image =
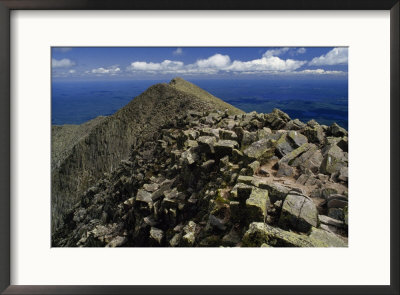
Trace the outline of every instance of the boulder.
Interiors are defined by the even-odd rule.
[[[267,208],[271,203],[268,196],[268,191],[266,190],[261,189],[257,188],[253,188],[251,193],[249,197],[246,201],[246,205],[247,217],[249,221],[260,221],[264,222],[265,219],[267,214]]]
[[[246,247],[260,247],[265,244],[274,247],[347,247],[347,243],[336,235],[327,231],[315,228],[312,228],[309,235],[298,234],[280,229],[260,222],[254,222],[250,224],[249,228],[244,235],[242,239],[242,245]]]
[[[228,156],[232,156],[232,152],[234,148],[235,149],[239,147],[238,143],[236,141],[230,140],[220,140],[214,144],[214,149],[215,153],[218,158],[221,158],[228,155]]]
[[[288,165],[292,165],[293,161],[298,157],[309,150],[313,147],[313,145],[309,143],[306,143],[291,152],[287,154],[278,161],[281,163],[287,163]]]
[[[313,144],[312,144],[308,150],[293,160],[291,164],[292,166],[301,168],[303,171],[307,169],[311,170],[312,172],[316,173],[318,172],[322,162],[323,158],[321,151]]]
[[[340,220],[344,220],[345,215],[344,214],[344,210],[341,208],[329,208],[328,211],[328,216],[335,219]]]
[[[244,235],[242,239],[242,245],[245,247],[259,247],[264,244],[276,247],[313,247],[313,244],[306,236],[283,230],[266,224],[261,222],[254,222],[250,224],[249,228]]]
[[[181,156],[182,162],[186,164],[191,165],[195,163],[195,162],[199,160],[199,157],[194,147],[192,147],[182,153]]]
[[[243,183],[249,185],[251,185],[253,181],[254,178],[251,176],[239,175],[238,179],[237,180],[238,183]]]
[[[279,221],[279,226],[285,229],[292,229],[303,232],[308,232],[312,226],[317,227],[319,223],[318,216],[318,211],[313,201],[307,197],[295,194],[289,194],[285,199],[282,206],[282,209]]]
[[[210,154],[210,153],[214,153],[214,144],[216,143],[217,139],[213,136],[200,136],[197,140],[197,141],[202,152]]]
[[[153,227],[150,230],[150,237],[149,235],[150,244],[153,246],[161,246],[163,242],[164,234],[164,232],[160,229]]]
[[[313,227],[310,233],[309,238],[315,247],[347,247],[347,242],[346,242],[338,236],[328,231]]]
[[[330,175],[337,172],[341,172],[340,171],[342,167],[347,167],[347,155],[336,145],[332,145],[323,150],[324,157],[320,167],[321,174],[322,173]]]
[[[248,165],[248,169],[250,170],[251,174],[252,175],[256,174],[260,167],[260,162],[256,161],[253,162]]]
[[[325,140],[325,134],[323,128],[317,123],[313,120],[311,120],[311,121],[307,123],[307,125],[304,129],[303,134],[307,137],[309,142],[320,144],[323,144]]]
[[[196,233],[197,227],[198,227],[196,223],[192,221],[189,221],[187,225],[183,228],[184,235],[182,237],[181,242],[181,246],[186,247],[190,247],[194,245],[196,241]]]
[[[269,194],[269,197],[272,203],[274,203],[279,200],[284,200],[289,192],[291,192],[289,188],[279,183],[273,181],[256,178],[254,178],[252,182],[253,185],[259,188],[268,190]]]
[[[248,162],[259,161],[261,165],[262,164],[266,163],[268,159],[272,157],[274,154],[275,150],[274,141],[273,141],[266,139],[262,139],[253,143],[247,148],[243,151],[244,156],[246,157]]]
[[[275,144],[276,150],[281,158],[293,151],[294,149],[289,141],[287,133],[282,133],[281,137],[277,140]]]
[[[242,149],[247,147],[258,140],[257,132],[251,132],[244,130],[242,136],[241,145]]]
[[[339,228],[343,228],[344,226],[344,222],[340,220],[335,219],[325,215],[319,215],[319,219],[322,225],[323,224],[331,226],[334,226]]]
[[[275,130],[282,129],[290,119],[289,115],[278,109],[273,109],[272,113],[266,114],[264,116],[267,127],[268,127]]]
[[[222,241],[223,246],[232,247],[236,246],[240,241],[240,237],[238,232],[233,228],[232,228],[229,233],[223,236]]]
[[[283,129],[288,130],[300,130],[304,128],[305,128],[306,124],[305,124],[298,119],[294,119],[286,123],[286,124]]]
[[[270,128],[268,128],[264,127],[264,128],[257,130],[257,136],[258,140],[265,138],[270,138],[268,137],[272,135],[272,132]]]
[[[219,135],[221,139],[226,140],[235,140],[235,142],[238,138],[238,137],[235,132],[234,132],[230,130],[226,130],[222,129],[219,131]]]
[[[276,175],[277,177],[281,177],[285,176],[290,177],[294,175],[294,169],[292,167],[285,163],[279,163],[279,167]]]
[[[308,142],[307,137],[297,131],[290,131],[288,134],[288,138],[291,142],[295,148],[297,148]]]
[[[244,203],[245,201],[250,195],[252,191],[253,187],[249,185],[243,183],[239,183],[239,181],[233,188],[230,193],[231,199],[235,201],[239,201],[240,203]]]
[[[338,125],[339,124],[333,123],[328,129],[328,131],[332,136],[339,137],[347,136],[348,134],[348,132],[343,128]]]

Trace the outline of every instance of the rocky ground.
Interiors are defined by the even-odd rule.
[[[123,160],[113,172],[105,173],[104,177],[82,195],[79,202],[64,215],[63,226],[53,233],[52,244],[57,247],[121,247],[143,246],[182,247],[346,247],[348,222],[348,142],[347,131],[335,124],[328,127],[312,121],[306,123],[290,119],[288,115],[278,109],[268,114],[251,113],[230,115],[226,112],[207,112],[191,111],[173,118],[149,139],[138,144],[132,151],[128,160]]]

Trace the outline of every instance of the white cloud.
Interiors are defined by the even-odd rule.
[[[334,48],[326,54],[319,57],[314,58],[310,61],[309,65],[317,65],[315,66],[322,65],[329,65],[346,64],[348,61],[348,48],[342,48],[338,47],[340,48]]]
[[[263,57],[267,57],[278,56],[287,52],[291,48],[285,47],[283,48],[267,50],[263,55]]]
[[[106,68],[102,67],[94,69],[91,70],[90,73],[95,74],[106,74],[115,75],[121,71],[121,69],[117,66],[113,66]]]
[[[175,61],[165,60],[160,63],[156,63],[140,61],[136,61],[131,63],[127,70],[133,72],[141,72],[167,74],[173,73],[176,74],[211,74],[227,72],[240,73],[262,73],[285,72],[293,71],[299,68],[307,62],[290,59],[285,60],[275,56],[269,56],[270,52],[266,56],[261,57],[263,58],[247,61],[234,60],[233,63],[228,55],[216,54],[205,59],[198,60],[194,63],[186,65],[180,61]],[[280,51],[287,51],[285,48]]]
[[[306,48],[302,47],[304,48],[299,48],[297,51],[298,54],[304,54],[306,52]]]
[[[177,49],[173,51],[174,56],[175,55],[179,55],[183,54],[183,52],[182,48],[177,48]]]
[[[220,68],[222,69],[226,67],[230,64],[230,57],[227,55],[216,54],[206,59],[203,59],[199,60],[194,64],[200,68]]]
[[[296,73],[303,74],[317,74],[321,75],[332,74],[337,74],[335,75],[342,74],[346,74],[346,72],[340,71],[335,71],[320,69],[316,69],[310,70],[312,69],[307,69],[305,70],[304,70],[296,72]]]
[[[159,71],[164,72],[175,71],[183,69],[184,65],[184,63],[180,61],[178,61],[164,60],[164,61],[160,63],[156,63],[140,61],[132,62],[130,66],[126,69],[129,71]]]
[[[75,65],[75,63],[69,59],[64,58],[66,59],[57,60],[53,58],[52,61],[52,66],[53,68],[70,67]]]
[[[71,74],[75,74],[73,73],[77,72],[73,69],[69,70],[70,75]]]
[[[259,59],[244,62],[235,60],[229,68],[230,71],[255,72],[284,72],[293,71],[299,68],[307,62],[305,61],[301,61],[289,59],[285,60],[275,56],[265,57]]]

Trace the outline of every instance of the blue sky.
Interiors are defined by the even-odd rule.
[[[348,49],[344,47],[179,47],[52,47],[52,77],[56,80],[102,80],[161,79],[179,76],[185,78],[249,78],[278,77],[347,78],[348,66]]]

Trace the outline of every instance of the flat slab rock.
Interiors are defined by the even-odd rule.
[[[320,229],[312,228],[309,235],[299,234],[268,225],[261,222],[254,222],[250,224],[249,228],[244,235],[242,239],[242,245],[246,247],[259,247],[268,245],[275,247],[347,247],[347,242],[343,240],[333,233]]]

